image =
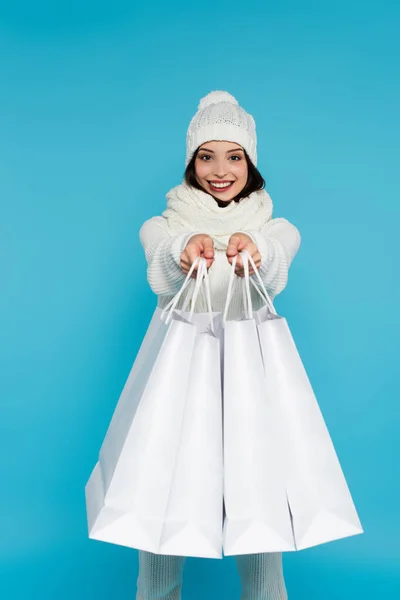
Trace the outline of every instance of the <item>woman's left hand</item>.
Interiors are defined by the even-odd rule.
[[[259,269],[261,265],[261,256],[256,245],[248,235],[240,232],[236,232],[230,238],[226,253],[229,263],[232,264],[233,258],[243,250],[247,250],[253,259],[255,266]],[[236,262],[235,272],[237,276],[244,277],[244,269],[242,260],[239,255]],[[254,274],[254,271],[250,263],[249,266],[249,275]]]

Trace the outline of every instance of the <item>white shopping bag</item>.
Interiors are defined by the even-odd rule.
[[[174,310],[196,264],[194,263],[181,289],[164,311],[156,310],[135,362],[119,400],[100,451],[99,459],[85,488],[89,534],[90,538],[162,554],[209,557],[222,557],[222,464],[221,387],[219,363],[219,341],[214,332],[218,320],[211,310],[209,301],[208,324],[203,313],[193,313],[203,276],[208,283],[204,259],[200,259],[197,279],[190,313]]]
[[[256,321],[248,316],[243,320],[225,320],[231,297],[235,263],[234,258],[224,314],[224,385],[223,404],[224,426],[224,487],[225,515],[223,533],[223,551],[225,555],[233,555],[294,550],[295,546],[281,463],[281,457],[274,429],[272,406],[266,395],[266,383]]]
[[[185,411],[181,431],[181,439],[160,547],[160,553],[167,554],[215,558],[222,558],[223,494],[222,400],[220,358],[220,338],[222,334],[222,315],[212,312],[207,276],[205,279],[208,313],[191,313],[192,322],[196,322],[197,332],[193,353]],[[185,305],[180,314],[185,316]],[[192,300],[192,312],[195,305]]]
[[[265,373],[265,402],[272,404],[275,421],[274,426],[281,444],[282,470],[285,476],[286,491],[292,517],[296,548],[298,550],[362,533],[363,529],[359,519],[344,475],[318,403],[285,318],[278,316],[259,275],[253,260],[246,251],[242,254],[248,286],[248,258],[262,289],[250,280],[265,300],[266,306],[253,314],[256,319]]]

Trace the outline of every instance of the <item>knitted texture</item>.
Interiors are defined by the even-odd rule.
[[[202,144],[208,141],[223,140],[237,143],[245,149],[254,165],[257,166],[257,143],[256,128],[254,118],[241,107],[233,96],[225,91],[218,90],[211,92],[201,99],[196,113],[192,118],[186,134],[186,167],[189,162],[195,150]]]
[[[241,555],[235,557],[242,588],[240,600],[287,600],[288,597],[284,579],[282,560],[282,552],[276,553],[262,553],[246,555]]]
[[[185,557],[175,556],[159,555],[143,551],[139,551],[138,555],[139,563],[139,573],[137,583],[137,591],[136,600],[180,600]]]
[[[167,221],[169,228],[173,229],[178,222],[182,230],[189,231],[192,227],[193,223],[204,232],[214,237],[216,248],[225,249],[229,241],[229,238],[233,231],[238,231],[242,229],[254,229],[266,224],[271,219],[273,206],[271,198],[265,189],[256,191],[246,197],[241,199],[239,203],[231,202],[225,206],[219,206],[211,194],[188,185],[183,180],[183,183],[171,189],[166,195],[168,203],[162,215]]]
[[[265,286],[272,299],[286,287],[290,265],[299,248],[301,240],[299,230],[284,218],[272,218],[272,201],[266,190],[259,190],[242,199],[239,203],[232,202],[224,207],[219,207],[213,196],[204,191],[188,186],[185,182],[169,190],[167,194],[168,205],[162,215],[150,218],[141,226],[139,234],[148,265],[147,276],[150,287],[158,297],[158,304],[162,309],[182,286],[185,276],[180,266],[180,257],[190,237],[197,233],[207,233],[214,241],[215,259],[209,270],[209,279],[213,311],[223,311],[231,268],[226,256],[226,251],[230,236],[234,233],[240,231],[249,235],[259,250],[262,262],[259,272]],[[243,311],[241,291],[243,283],[242,278],[235,278],[233,295],[227,315],[228,319],[237,319],[242,317]],[[256,290],[250,287],[255,311],[262,306],[262,301]],[[195,308],[196,312],[206,312],[207,308],[204,297],[200,295]],[[177,305],[180,309],[186,296],[185,292]]]
[[[241,555],[235,557],[241,584],[241,593],[240,600],[287,600],[287,593],[284,578],[282,562],[282,553],[262,553],[260,554]],[[137,593],[136,600],[180,600],[181,598],[185,557],[175,556],[158,555],[143,551],[139,551],[139,574],[137,582]]]

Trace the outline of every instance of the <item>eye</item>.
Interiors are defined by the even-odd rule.
[[[241,160],[242,157],[239,155],[233,155],[229,158],[238,158],[236,159]],[[234,162],[236,162],[235,160]]]
[[[200,160],[202,160],[207,157],[210,158],[210,155],[209,155],[203,154],[205,155],[201,155],[200,158],[199,156]]]

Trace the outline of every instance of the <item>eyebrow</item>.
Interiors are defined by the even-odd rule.
[[[236,148],[234,149],[228,150],[227,153],[234,152],[239,152],[244,150],[241,148]],[[212,153],[214,153],[214,151],[210,149],[205,148],[201,147],[203,148],[200,148],[199,152],[202,151],[206,151]]]

